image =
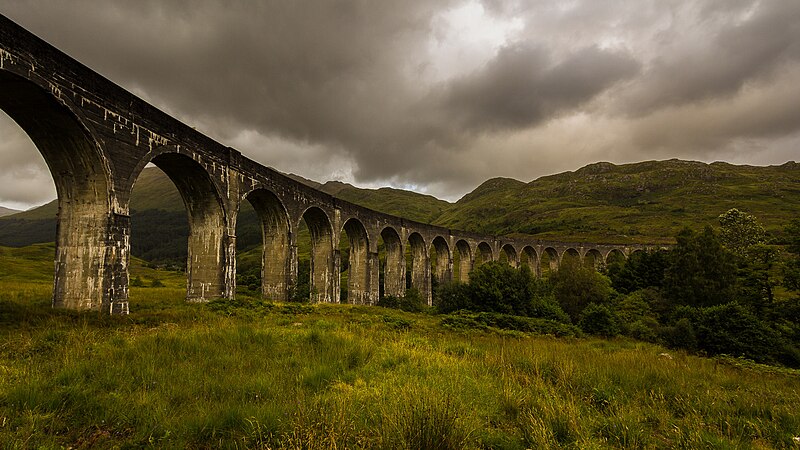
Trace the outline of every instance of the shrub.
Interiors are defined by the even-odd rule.
[[[620,331],[617,317],[612,310],[605,305],[591,303],[583,309],[579,325],[584,332],[591,334],[609,337],[618,335]]]
[[[567,258],[562,263],[559,270],[550,275],[550,281],[553,287],[553,292],[562,309],[572,318],[573,322],[578,321],[584,308],[591,303],[600,304],[607,303],[613,292],[610,281],[608,278],[597,272],[593,268],[582,265],[580,261]]]
[[[397,309],[409,312],[419,312],[424,311],[427,307],[427,302],[422,297],[417,289],[411,288],[411,289],[406,290],[404,297],[388,296],[384,296],[377,302],[377,306],[388,308]]]
[[[692,322],[687,318],[685,317],[678,320],[674,325],[662,327],[659,333],[661,339],[666,346],[673,348],[681,348],[689,350],[695,350],[697,347],[697,340]]]
[[[766,325],[746,308],[734,302],[717,306],[699,309],[694,324],[699,349],[703,350],[711,354],[728,354],[734,356],[743,356],[758,362],[774,362],[780,353],[783,343],[778,333]]]

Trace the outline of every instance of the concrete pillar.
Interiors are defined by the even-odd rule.
[[[129,217],[109,213],[109,205],[83,201],[79,199],[64,198],[59,200],[59,210],[57,220],[57,227],[53,297],[53,307],[81,310],[96,310],[109,313],[120,313],[124,314],[128,312],[128,274],[130,223]]]
[[[370,305],[376,304],[380,298],[380,260],[378,252],[368,252],[368,274],[369,286],[367,295],[364,303]]]

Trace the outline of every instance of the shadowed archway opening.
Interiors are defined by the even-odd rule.
[[[449,247],[445,239],[441,236],[437,236],[433,240],[429,250],[431,267],[431,285],[434,290],[438,285],[452,282],[452,268],[453,264],[452,257]]]
[[[607,254],[605,258],[605,265],[608,266],[615,263],[622,263],[626,260],[626,256],[621,250],[617,249],[611,249]]]
[[[583,262],[580,256],[580,254],[576,249],[572,248],[567,248],[562,254],[560,259],[559,266],[567,264],[581,265]]]
[[[304,213],[301,220],[307,228],[310,239],[308,278],[309,276],[308,292],[309,300],[313,302],[338,302],[338,289],[339,274],[335,271],[333,237],[333,230],[330,220],[323,210],[317,207],[310,207]],[[298,276],[302,276],[302,271],[298,270]],[[298,249],[298,258],[302,257]],[[298,280],[298,285],[304,283]]]
[[[469,282],[469,275],[472,269],[472,251],[467,241],[461,240],[456,241],[456,252],[454,252],[454,280],[464,283]]]
[[[602,255],[597,249],[589,249],[584,256],[584,260],[583,261],[585,266],[593,268],[598,271],[604,269],[605,265]]]
[[[423,299],[430,298],[430,269],[429,258],[425,241],[423,237],[417,232],[414,232],[409,235],[406,256],[407,289],[413,288],[417,290]]]
[[[540,276],[539,269],[539,263],[536,251],[533,247],[529,246],[525,246],[522,250],[520,257],[520,266],[525,266],[529,268],[531,272],[535,276]]]
[[[540,268],[539,272],[541,277],[548,277],[552,273],[558,270],[559,264],[558,253],[554,248],[550,247],[546,247],[543,251],[541,256],[540,263]]]
[[[187,292],[186,297],[188,301],[206,301],[210,299],[231,296],[227,290],[228,263],[226,253],[226,226],[225,213],[219,193],[209,173],[202,166],[189,156],[177,153],[164,153],[152,159],[151,163],[160,169],[171,180],[181,197],[187,214],[188,226],[187,260],[186,264],[187,280]]]
[[[340,238],[340,271],[341,301],[353,304],[371,304],[369,297],[368,245],[368,236],[365,228],[359,220],[351,218],[344,224]]]
[[[115,313],[126,313],[128,309],[127,273],[128,249],[114,246],[112,242],[127,242],[129,230],[129,217],[121,211],[112,211],[107,168],[100,153],[99,144],[70,109],[55,99],[50,92],[33,83],[7,71],[0,69],[0,107],[28,136],[43,157],[53,178],[58,200],[58,211],[56,231],[54,287],[52,301],[53,306],[75,309],[101,309]]]
[[[406,262],[404,250],[399,234],[393,227],[386,227],[381,232],[381,238],[383,246],[383,254],[381,260],[381,267],[382,279],[380,297],[386,296],[401,297],[404,295],[406,286]]]
[[[477,247],[477,250],[475,256],[475,260],[474,267],[476,268],[483,264],[493,261],[493,254],[491,246],[485,242],[480,242]]]
[[[248,194],[242,204],[237,222],[237,273],[237,285],[243,282],[252,283],[251,290],[257,290],[262,297],[269,300],[284,301],[289,300],[289,290],[291,267],[290,220],[283,204],[274,193],[266,189],[256,189]],[[260,231],[260,239],[252,246],[243,241],[245,237],[242,231],[242,223],[251,209],[256,216]]]
[[[519,266],[519,262],[516,250],[511,244],[506,244],[502,246],[500,254],[500,261],[504,262],[512,267],[516,268]]]

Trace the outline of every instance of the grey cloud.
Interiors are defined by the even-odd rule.
[[[84,63],[171,114],[266,165],[324,181],[330,177],[371,184],[384,179],[399,185],[416,185],[436,195],[457,196],[492,176],[512,176],[527,180],[554,170],[590,162],[611,151],[625,160],[734,154],[740,160],[751,138],[762,148],[798,132],[800,101],[793,93],[800,77],[800,1],[710,0],[579,0],[568,2],[504,0],[483,0],[483,7],[495,20],[520,21],[523,26],[496,50],[485,51],[488,59],[448,79],[426,79],[427,68],[436,65],[429,53],[430,40],[448,36],[433,27],[437,15],[468,0],[413,0],[400,2],[228,1],[0,0],[0,11]],[[47,174],[34,151],[17,149],[29,144],[6,141],[3,128],[3,156],[20,168]],[[0,204],[23,189],[10,187],[13,169],[4,166]]]
[[[606,51],[595,47],[582,49],[555,63],[552,56],[542,48],[525,45],[515,45],[501,50],[495,59],[481,71],[454,82],[447,92],[444,104],[447,115],[459,118],[465,131],[474,130],[530,127],[565,110],[576,108],[588,101],[615,83],[633,76],[638,70],[638,63],[623,53]]]

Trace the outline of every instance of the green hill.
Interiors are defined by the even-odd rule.
[[[440,225],[477,232],[504,235],[523,234],[552,239],[622,243],[631,242],[669,242],[683,226],[699,228],[707,224],[717,224],[717,215],[735,207],[757,216],[769,231],[775,232],[800,212],[800,164],[789,162],[780,166],[758,167],[727,164],[669,160],[620,165],[596,163],[577,170],[540,178],[528,183],[502,178],[488,180],[449,208],[434,221]]]
[[[322,184],[294,175],[289,176],[339,198],[379,211],[451,228],[496,235],[532,235],[536,237],[572,241],[627,242],[670,242],[683,225],[697,228],[715,223],[718,215],[731,208],[736,207],[758,217],[769,231],[775,233],[800,211],[800,164],[791,162],[778,166],[763,167],[670,160],[620,165],[603,162],[589,165],[578,170],[539,178],[528,183],[506,178],[490,179],[454,204],[430,196],[392,188],[364,189],[333,181]],[[146,168],[136,185],[131,198],[133,255],[150,261],[182,265],[186,254],[187,221],[180,196],[171,181],[157,168]],[[39,208],[0,218],[0,245],[20,246],[53,241],[57,205],[52,202]],[[258,221],[250,205],[245,202],[238,220],[237,241],[242,252],[257,247],[261,239]]]
[[[156,168],[145,168],[133,189],[130,205],[132,226],[131,247],[133,255],[155,263],[180,266],[184,264],[186,256],[186,241],[188,234],[188,224],[182,200],[175,186],[163,172]],[[289,175],[294,179],[348,201],[382,212],[401,216],[423,222],[429,222],[451,204],[431,196],[390,188],[364,189],[340,182],[329,182],[323,185],[295,175]],[[39,243],[53,242],[55,234],[55,219],[57,212],[57,202],[53,201],[45,205],[27,211],[0,218],[0,245],[18,247]],[[260,225],[255,212],[249,204],[245,202],[237,222],[237,243],[242,251],[252,250],[261,243]]]

